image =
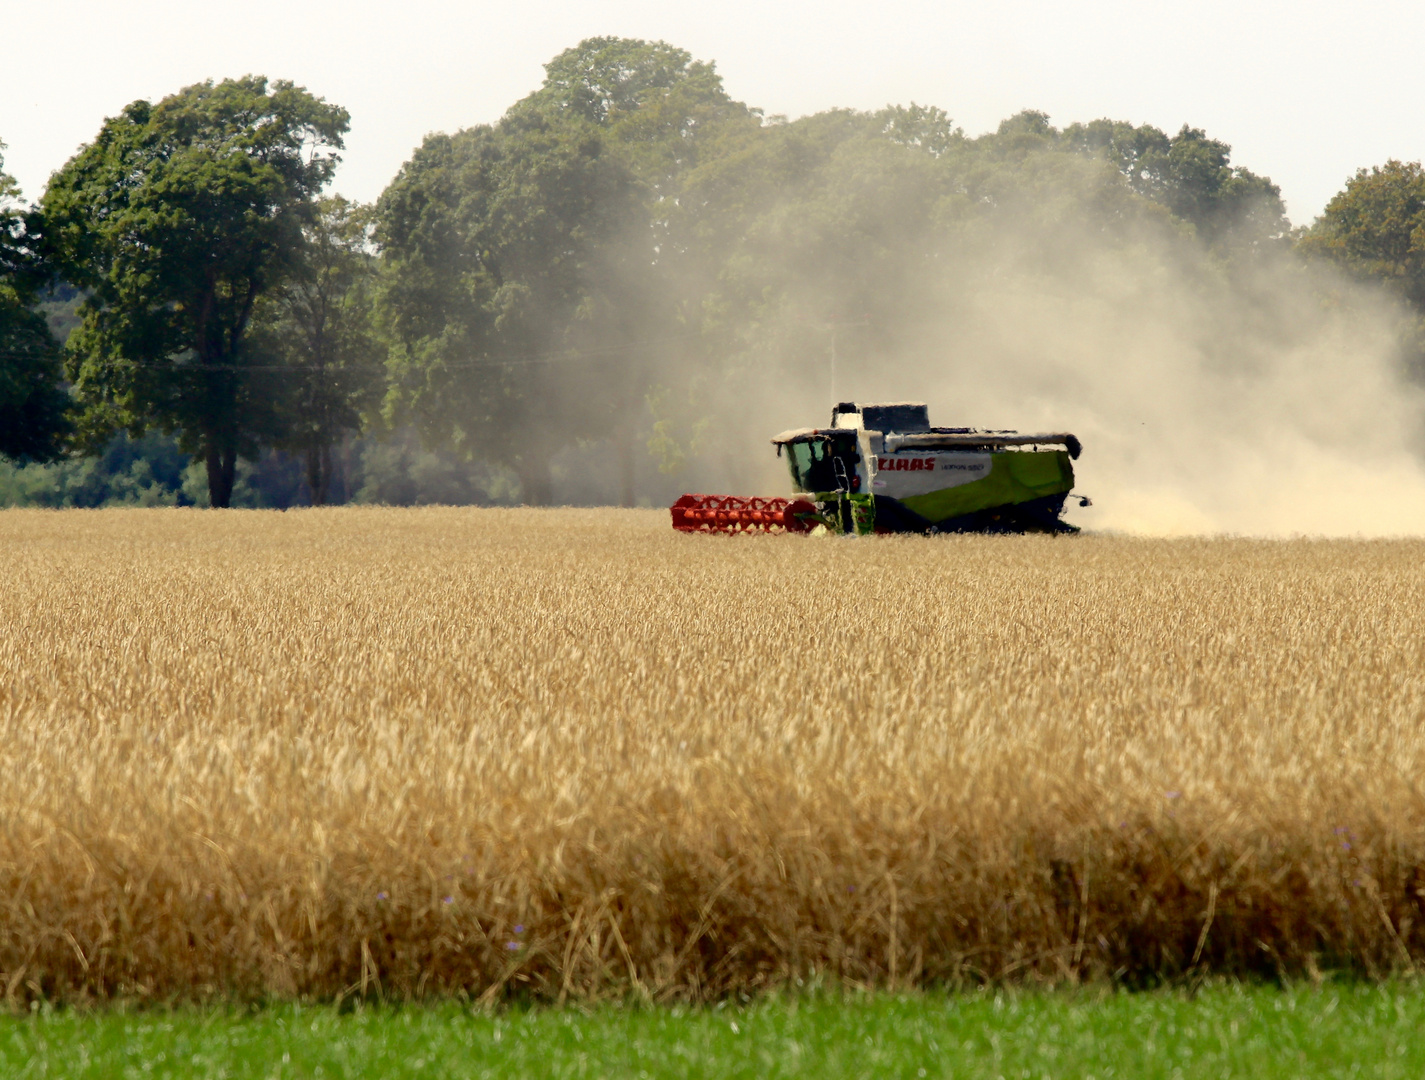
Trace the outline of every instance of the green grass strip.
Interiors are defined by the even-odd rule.
[[[487,1016],[450,1004],[338,1011],[326,1006],[273,1005],[257,1009],[46,1012],[0,1019],[0,1074],[13,1078],[74,1078],[637,1077],[877,1077],[1132,1078],[1425,1077],[1425,991],[1407,985],[1344,985],[1315,990],[1225,986],[1200,993],[993,992],[956,995],[770,997],[745,1006],[510,1010]]]

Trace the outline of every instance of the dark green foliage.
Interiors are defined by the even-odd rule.
[[[1425,168],[1418,162],[1389,161],[1384,165],[1360,170],[1330,202],[1321,216],[1303,236],[1300,245],[1309,256],[1332,261],[1356,279],[1382,284],[1405,303],[1409,318],[1402,340],[1407,363],[1418,378],[1425,378]]]
[[[136,440],[121,431],[96,453],[47,463],[0,463],[0,506],[84,507],[123,506],[208,506],[205,465],[184,452],[174,438],[153,430]],[[326,459],[327,502],[398,505],[484,505],[517,503],[517,480],[502,469],[422,446],[414,432],[404,428],[388,435],[346,438],[330,447]],[[231,507],[284,509],[316,503],[309,479],[305,455],[273,449],[236,465]],[[555,473],[564,502],[604,502],[616,496],[614,486],[582,484],[568,463],[556,459]]]
[[[1185,124],[1172,139],[1150,125],[1137,126],[1103,119],[1085,125],[1075,124],[1063,131],[1064,142],[1075,150],[1101,155],[1115,166],[1135,192],[1165,207],[1178,219],[1190,225],[1211,245],[1238,247],[1263,244],[1284,237],[1289,229],[1278,186],[1240,166],[1230,165],[1230,147]]]
[[[546,76],[542,88],[525,103],[562,110],[596,126],[639,111],[690,81],[703,83],[703,90],[721,94],[720,80],[714,74],[712,64],[693,62],[690,54],[661,41],[651,43],[611,37],[589,38],[545,64]]]
[[[36,309],[45,317],[51,332],[62,347],[67,342],[69,335],[81,325],[79,310],[84,298],[79,290],[62,282],[54,282],[36,295]]]
[[[70,399],[63,388],[59,346],[50,332],[45,317],[0,285],[0,456],[39,461],[53,460],[61,453],[62,440],[70,426],[68,415]]]
[[[1425,168],[1418,162],[1408,163],[1392,160],[1382,166],[1360,170],[1330,202],[1303,242],[1305,249],[1326,257],[1367,278],[1390,283],[1409,303],[1425,311]]]
[[[36,310],[37,295],[44,278],[44,266],[32,249],[39,218],[13,205],[19,190],[0,167],[0,457],[41,461],[56,459],[70,430],[68,393],[63,388],[59,346],[43,313]]]
[[[611,245],[628,201],[628,180],[594,140],[567,139],[536,113],[504,126],[431,137],[382,198],[380,233],[388,271],[383,297],[388,331],[393,339],[393,416],[410,415],[434,442],[520,468],[529,502],[548,502],[548,457],[578,431],[581,417],[568,406],[594,383],[576,351],[593,319],[575,327],[575,313],[607,310],[591,292],[606,277]]]
[[[255,314],[251,348],[254,353],[282,366],[281,431],[273,443],[302,457],[307,487],[312,505],[328,503],[337,464],[332,454],[345,437],[362,429],[366,416],[378,405],[383,385],[384,358],[371,321],[372,281],[376,265],[368,246],[369,209],[337,196],[323,201],[306,229],[306,244],[300,264],[287,281],[260,300]]]
[[[184,450],[205,461],[212,505],[229,505],[239,455],[255,456],[262,442],[280,433],[281,379],[248,346],[248,332],[258,299],[296,272],[304,246],[303,228],[312,220],[317,197],[332,175],[348,115],[289,83],[249,77],[194,85],[156,104],[137,100],[105,123],[98,136],[53,177],[42,201],[47,247],[65,279],[89,291],[80,328],[69,341],[72,377],[85,412],[81,435],[91,449],[103,444],[117,428],[137,436],[152,427],[177,434]]]
[[[665,42],[591,38],[549,61],[543,85],[491,125],[428,137],[372,209],[318,197],[331,176],[348,117],[300,88],[255,77],[194,85],[158,103],[133,102],[53,178],[40,213],[10,220],[8,237],[30,236],[50,258],[45,281],[30,270],[21,307],[45,318],[2,314],[36,366],[0,379],[0,411],[20,400],[34,431],[13,420],[3,430],[33,458],[57,453],[68,403],[43,322],[67,341],[82,451],[100,453],[118,432],[166,431],[206,469],[210,503],[238,502],[239,460],[301,460],[304,501],[340,501],[370,487],[349,455],[361,431],[418,430],[433,464],[429,491],[407,478],[379,487],[401,502],[509,497],[501,477],[515,473],[524,502],[554,499],[562,460],[599,461],[593,487],[613,476],[619,502],[633,503],[641,441],[670,473],[707,457],[710,411],[755,410],[775,386],[825,398],[828,354],[840,349],[868,370],[943,342],[985,281],[1019,281],[1025,295],[1081,278],[1091,258],[1144,250],[1180,282],[1220,282],[1285,251],[1289,227],[1276,185],[1231,161],[1229,146],[1186,124],[1177,133],[1105,119],[1058,129],[1044,112],[1022,111],[979,139],[966,137],[943,109],[913,104],[867,113],[837,109],[785,123],[729,98],[714,67]],[[1314,231],[1306,247],[1395,284],[1417,306],[1425,302],[1409,166],[1362,173]],[[389,444],[360,440],[376,458],[405,461],[404,436]]]
[[[189,459],[170,438],[155,432],[134,441],[121,433],[96,454],[44,464],[31,464],[21,467],[0,462],[0,507],[15,506],[70,507],[192,505],[197,499],[188,475]]]
[[[668,347],[697,333],[680,319],[675,286],[682,249],[671,224],[679,184],[728,124],[756,125],[747,109],[727,98],[713,69],[662,43],[594,38],[552,60],[542,89],[514,106],[497,125],[428,138],[378,203],[378,234],[386,267],[381,306],[393,344],[391,413],[415,419],[430,440],[518,469],[526,502],[543,503],[550,498],[549,466],[553,455],[579,438],[612,438],[619,446],[620,469],[630,475],[632,426]]]
[[[484,505],[517,503],[517,479],[500,467],[466,459],[452,452],[432,450],[422,445],[416,432],[402,428],[386,439],[363,439],[354,449],[357,456],[352,473],[351,499],[359,503],[399,506],[426,505]]]

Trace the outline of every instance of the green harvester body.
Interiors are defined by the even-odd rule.
[[[839,533],[1040,532],[1075,532],[1076,527],[1062,520],[1063,507],[1075,483],[1073,464],[1081,449],[1078,439],[1068,433],[1036,434],[969,428],[931,428],[925,404],[911,402],[867,404],[847,403],[836,405],[829,428],[788,430],[772,440],[787,460],[794,493],[815,506],[817,523]]]

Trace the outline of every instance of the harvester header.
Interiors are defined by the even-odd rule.
[[[829,427],[788,430],[771,439],[780,457],[785,453],[795,498],[783,499],[685,494],[671,508],[674,528],[684,531],[771,531],[808,532],[818,527],[841,534],[972,532],[1075,532],[1078,528],[1062,520],[1062,510],[1075,482],[1072,463],[1081,453],[1080,441],[1069,433],[1022,434],[1017,431],[931,427],[925,403],[910,402],[862,404],[845,402],[835,406]]]

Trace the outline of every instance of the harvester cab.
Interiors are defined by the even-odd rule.
[[[1022,434],[1014,431],[931,427],[926,404],[911,402],[863,404],[844,402],[835,406],[829,427],[797,429],[781,433],[772,440],[780,456],[785,452],[795,497],[791,500],[685,494],[672,508],[674,527],[683,531],[811,530],[818,526],[842,534],[913,532],[1076,532],[1076,527],[1062,520],[1063,506],[1074,485],[1072,462],[1082,450],[1076,437],[1068,433]]]

